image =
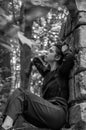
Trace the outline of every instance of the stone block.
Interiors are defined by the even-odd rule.
[[[86,130],[86,122],[85,122],[81,120],[79,121],[75,124],[75,125],[71,127],[72,128],[68,130]]]
[[[76,105],[71,107],[70,112],[70,117],[69,115],[70,120],[69,120],[71,127],[70,129],[73,130],[85,130],[86,128],[86,104],[84,101],[83,103],[77,104]]]
[[[75,99],[75,82],[74,78],[71,78],[69,81],[69,102],[70,102]]]
[[[80,104],[81,112],[81,119],[86,122],[86,102],[84,102]]]
[[[81,26],[74,31],[75,43],[76,48],[82,47],[86,47],[86,25],[83,25]]]
[[[71,126],[81,120],[81,109],[79,104],[75,104],[77,105],[72,106],[69,111],[69,122]]]
[[[80,101],[80,103],[78,103],[72,104],[74,105],[70,107],[69,112],[69,122],[70,126],[74,126],[72,125],[76,124],[81,121],[82,123],[84,121],[86,124],[86,104],[85,100],[82,99],[84,98],[86,97],[86,92],[84,88],[82,88],[81,84],[80,84],[80,88],[79,85],[76,87],[77,86],[74,87],[75,91],[70,92],[73,94],[71,95],[76,94],[74,96],[76,100],[77,98],[79,102],[79,98],[78,98],[80,94],[83,94],[82,98]],[[79,94],[77,90],[78,89],[78,86],[80,89]],[[78,78],[78,84],[80,83],[79,81],[80,81]],[[71,101],[75,99],[71,98]],[[76,78],[75,81],[76,83]],[[77,129],[72,129],[75,130]]]
[[[79,94],[79,92],[76,90],[80,89],[80,92],[82,94],[86,94],[86,70],[83,68],[86,68],[86,48],[82,48],[79,52],[77,58],[77,63],[76,70],[78,67],[81,68],[79,72],[78,70],[78,72],[75,76],[75,86],[74,84],[75,87],[75,92],[77,97]],[[79,44],[82,45],[84,44]],[[80,73],[80,71],[81,71],[81,72]]]
[[[81,48],[79,51],[78,56],[79,54],[79,63],[80,67],[86,67],[86,48]]]
[[[86,11],[86,0],[75,0],[76,4],[78,10],[80,11],[84,10],[82,11]]]
[[[77,29],[74,31],[74,38],[75,48],[76,52],[75,50],[76,54],[76,64],[75,69],[80,68],[86,68],[86,25],[83,25],[81,26]],[[78,75],[75,75],[75,85],[74,85],[76,97],[77,97],[81,94],[79,93],[84,94],[86,94],[86,71],[82,71],[82,72],[76,74]]]
[[[76,97],[80,96],[80,94],[86,94],[86,71],[84,72],[82,72],[75,76],[75,86],[74,84],[75,88],[75,91]]]
[[[71,32],[73,30],[78,26],[82,25],[86,25],[86,11],[85,13],[86,9],[84,8],[82,10],[80,9],[81,8],[84,6],[80,5],[80,4],[84,3],[85,4],[84,7],[85,7],[86,6],[86,2],[82,2],[84,1],[80,2],[75,2],[79,4],[77,4],[76,3],[77,7],[80,7],[80,8],[79,8],[78,9],[78,13],[75,13],[75,16],[72,20],[72,25]],[[78,0],[74,0],[76,1]],[[82,0],[80,0],[80,1],[81,1]],[[76,8],[76,10],[77,10],[77,9]],[[72,15],[72,17],[73,17],[73,16]]]
[[[79,12],[78,15],[78,22],[77,20],[78,23],[76,24],[80,24],[78,25],[83,24],[83,25],[86,24],[86,12],[82,11],[84,12]]]

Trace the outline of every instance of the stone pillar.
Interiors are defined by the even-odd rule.
[[[65,3],[65,4],[69,10],[70,14],[70,19],[67,20],[69,21],[65,24],[67,24],[65,34],[64,33],[64,38],[70,46],[71,48],[72,46],[75,53],[76,60],[75,61],[75,66],[70,77],[69,90],[70,94],[69,103],[69,121],[71,128],[71,129],[76,130],[85,130],[86,128],[86,0],[67,0]],[[67,23],[68,23],[70,24],[68,25]]]

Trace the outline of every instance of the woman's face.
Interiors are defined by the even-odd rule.
[[[45,58],[45,61],[50,62],[54,62],[56,59],[56,48],[57,47],[53,46],[50,48],[49,49],[47,52],[47,54]]]

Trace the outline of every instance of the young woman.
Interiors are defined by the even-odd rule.
[[[18,116],[22,115],[26,121],[38,127],[45,128],[49,128],[53,129],[58,130],[61,128],[62,128],[66,121],[67,109],[67,101],[69,96],[68,93],[69,93],[68,86],[69,77],[70,71],[72,68],[74,64],[74,55],[73,57],[72,53],[65,53],[65,56],[63,56],[63,54],[59,45],[54,45],[49,49],[45,58],[45,60],[48,64],[47,68],[43,63],[42,59],[38,57],[35,57],[32,62],[31,65],[35,65],[40,73],[44,78],[42,89],[42,97],[38,97],[38,96],[31,93],[21,91],[21,89],[17,89],[11,96],[8,101],[8,102],[5,113],[5,118],[2,125],[2,130],[6,130],[12,127]]]

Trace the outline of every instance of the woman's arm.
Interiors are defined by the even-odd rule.
[[[67,52],[64,57],[63,62],[61,66],[59,71],[61,76],[68,76],[70,74],[70,70],[73,68],[74,64],[74,60],[75,58],[73,53],[71,52]]]
[[[35,57],[33,60],[33,65],[35,65],[40,74],[41,74],[44,78],[47,73],[48,71],[49,73],[49,69],[46,65],[45,66],[41,57]]]

